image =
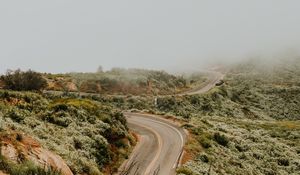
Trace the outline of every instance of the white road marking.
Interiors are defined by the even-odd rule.
[[[150,121],[161,124],[170,128],[176,132],[180,137],[181,141],[181,149],[183,149],[184,143],[184,139],[181,132],[177,129],[171,125],[166,123],[167,122],[162,122],[155,120],[143,117],[144,118],[149,121]],[[181,151],[177,157],[176,161],[173,166],[173,168],[176,168],[177,164],[177,162],[179,159],[181,155]],[[148,115],[143,115],[146,116]],[[141,116],[143,116],[142,114]]]

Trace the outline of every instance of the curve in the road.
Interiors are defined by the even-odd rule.
[[[133,131],[138,133],[140,136],[138,144],[129,159],[126,163],[122,168],[127,169],[131,167],[129,174],[148,175],[156,174],[161,175],[167,175],[174,174],[177,167],[178,159],[180,159],[181,152],[182,152],[185,140],[185,133],[183,129],[170,122],[167,120],[156,117],[149,115],[133,113],[124,113],[127,117],[128,122],[129,126]],[[133,168],[130,166],[135,165]]]
[[[198,87],[190,90],[181,94],[178,95],[189,95],[202,94],[207,92],[213,88],[215,87],[216,83],[223,79],[225,75],[223,73],[219,72],[213,72],[215,71],[211,72],[210,71],[210,76],[207,82],[204,83],[203,86]]]
[[[129,171],[123,174],[130,175],[171,175],[176,174],[176,168],[183,151],[183,147],[185,143],[185,133],[183,129],[173,124],[169,121],[158,117],[154,117],[151,115],[140,114],[134,113],[124,113],[127,119],[130,129],[139,134],[140,138],[138,144],[133,151],[129,159],[126,163],[122,165],[121,169]],[[205,93],[214,88],[217,82],[223,79],[224,74],[217,72],[212,72],[211,76],[207,82],[203,86],[199,87],[178,95],[192,95]]]

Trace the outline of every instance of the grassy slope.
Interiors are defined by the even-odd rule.
[[[26,92],[0,91],[0,131],[4,132],[10,129],[23,132],[38,140],[44,147],[60,155],[67,163],[74,173],[102,174],[99,172],[109,171],[109,168],[113,169],[118,167],[122,159],[126,158],[132,144],[134,144],[134,140],[128,132],[125,119],[123,115],[109,106],[88,99],[66,98],[56,97],[52,96],[44,97],[38,94]]]

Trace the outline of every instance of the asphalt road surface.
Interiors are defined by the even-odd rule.
[[[223,74],[219,72],[210,72],[210,77],[208,78],[209,80],[201,86],[194,89],[192,89],[188,91],[181,94],[179,95],[189,95],[202,94],[207,92],[211,89],[215,87],[216,83],[217,83],[224,78],[224,74]]]
[[[129,113],[125,113],[125,116],[127,116],[128,123],[131,130],[139,134],[140,138],[138,143],[128,161],[123,166],[121,169],[127,170],[129,175],[151,175],[155,174],[162,175],[170,175],[174,174],[178,164],[180,157],[182,153],[185,140],[185,133],[183,129],[179,127],[167,120],[157,117],[144,114]]]
[[[139,135],[138,143],[130,157],[126,163],[121,166],[120,170],[125,170],[119,174],[126,175],[172,175],[176,174],[176,169],[180,160],[185,142],[185,138],[186,136],[184,130],[167,120],[149,115],[133,113],[125,113],[130,129]],[[191,90],[179,95],[191,95],[205,93],[211,89],[215,87],[216,83],[223,79],[224,74],[217,72],[212,72],[211,76],[207,82],[202,86]]]

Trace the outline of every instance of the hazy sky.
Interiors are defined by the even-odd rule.
[[[300,1],[296,0],[167,0],[52,0],[45,1],[38,0],[2,0],[0,4],[0,73],[9,68],[19,68],[26,69],[31,68],[38,71],[49,72],[95,71],[99,64],[106,69],[113,67],[137,67],[163,69],[188,68],[195,69],[205,62],[218,59],[225,60],[239,59],[252,55],[269,54],[288,49],[298,50],[300,46]]]

